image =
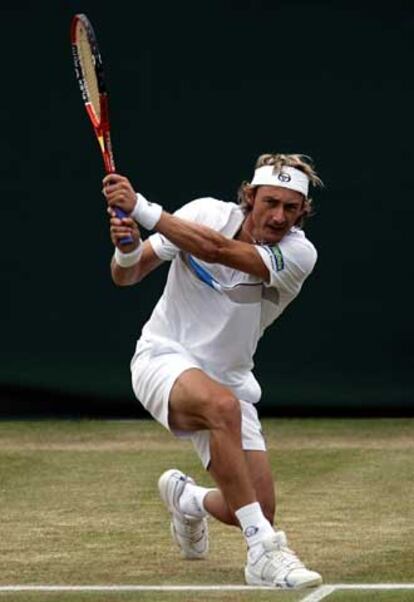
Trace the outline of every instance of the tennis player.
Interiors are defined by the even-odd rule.
[[[142,331],[131,364],[133,389],[137,398],[156,420],[178,437],[190,437],[199,457],[217,485],[215,489],[201,487],[175,467],[161,475],[158,485],[161,497],[171,515],[172,535],[186,559],[204,558],[208,551],[207,517],[211,515],[222,522],[240,527],[248,547],[244,578],[248,584],[290,588],[299,588],[319,585],[323,580],[317,572],[307,569],[288,545],[285,533],[274,526],[275,503],[274,482],[256,408],[261,396],[261,389],[252,372],[254,354],[260,337],[299,293],[304,282],[314,268],[317,256],[314,246],[305,236],[302,226],[310,210],[309,187],[322,184],[309,159],[301,155],[266,154],[259,156],[251,183],[243,182],[239,191],[239,203],[225,202],[212,198],[200,198],[185,205],[172,215],[134,190],[128,179],[118,174],[107,175],[103,181],[103,191],[109,206],[111,237],[116,249],[111,265],[113,281],[119,286],[135,285],[166,260],[171,262],[165,289]],[[114,215],[113,206],[121,207],[129,216],[120,220]],[[154,233],[142,243],[138,226]],[[134,240],[128,247],[121,246],[120,240],[129,234]]]

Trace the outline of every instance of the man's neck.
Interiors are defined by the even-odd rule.
[[[249,214],[244,220],[242,224],[235,237],[237,240],[251,244],[257,244],[257,242],[253,235],[251,234],[250,229],[250,225]]]

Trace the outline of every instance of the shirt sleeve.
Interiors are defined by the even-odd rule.
[[[161,260],[170,261],[178,254],[179,248],[170,241],[163,235],[158,233],[155,233],[148,238],[155,253]],[[197,222],[200,214],[200,202],[203,199],[197,199],[188,203],[176,211],[175,211],[173,215],[190,221]]]
[[[269,282],[264,284],[269,287],[274,287],[282,294],[294,297],[298,294],[304,282],[314,268],[317,258],[317,253],[315,247],[306,238],[289,241],[282,241],[278,244],[272,246],[262,245],[257,245],[256,248],[262,259],[269,271],[270,277]]]

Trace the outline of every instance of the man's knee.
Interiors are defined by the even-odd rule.
[[[236,398],[232,392],[224,389],[225,390],[219,392],[211,401],[209,405],[208,418],[210,429],[227,429],[240,431],[241,427],[241,409],[239,400]]]

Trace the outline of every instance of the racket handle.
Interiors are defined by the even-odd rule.
[[[117,207],[114,208],[116,216],[120,219],[127,217],[127,214],[121,209]],[[119,240],[121,245],[125,245],[129,244],[133,242],[133,240],[132,236],[127,236]]]

